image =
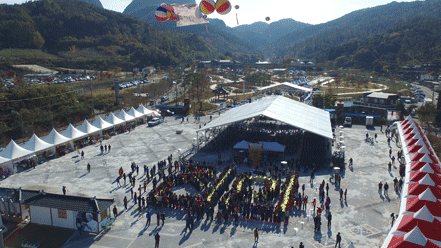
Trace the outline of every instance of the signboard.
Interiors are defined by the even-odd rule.
[[[258,167],[256,166],[260,165],[262,154],[263,148],[262,144],[256,143],[249,143],[249,158],[251,161],[252,165]]]

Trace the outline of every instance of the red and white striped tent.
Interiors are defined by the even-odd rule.
[[[439,159],[435,154],[425,135],[417,123],[410,116],[405,120],[397,123],[397,129],[402,146],[404,156],[406,163],[406,172],[403,187],[401,194],[401,203],[399,216],[392,227],[382,246],[384,248],[402,248],[441,247],[441,171]]]

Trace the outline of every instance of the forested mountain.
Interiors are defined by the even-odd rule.
[[[402,30],[400,38],[395,38],[391,40],[385,38],[382,45],[395,47],[392,51],[400,51],[401,55],[400,64],[412,59],[401,56],[406,53],[404,49],[419,49],[415,46],[407,45],[416,42],[418,38],[427,38],[428,35],[437,33],[438,26],[432,26],[441,16],[441,0],[427,0],[429,1],[407,2],[400,3],[394,2],[384,5],[355,11],[335,20],[322,24],[305,27],[288,34],[271,44],[267,49],[276,48],[280,50],[275,51],[278,56],[293,57],[314,57],[322,60],[331,59],[335,59],[338,54],[351,54],[351,52],[358,51],[359,45],[364,44],[375,44],[382,35],[396,37],[393,30]],[[412,38],[404,33],[403,27],[413,30],[413,34],[420,36]],[[387,50],[388,61],[399,54],[393,54]],[[373,57],[385,56],[385,54],[376,54],[372,52]],[[394,45],[383,43],[394,40]],[[425,34],[417,30],[424,30],[429,33]],[[383,51],[379,46],[378,51]]]
[[[33,48],[42,49],[63,58],[55,63],[67,66],[71,63],[84,68],[99,68],[106,69],[113,66],[119,66],[129,68],[151,65],[169,66],[184,63],[191,63],[197,59],[204,59],[211,58],[217,52],[206,41],[194,35],[161,30],[133,17],[106,10],[78,0],[41,0],[18,5],[0,5],[0,49],[11,48]]]
[[[336,67],[355,67],[378,71],[395,71],[401,66],[408,64],[417,64],[433,62],[441,62],[441,30],[438,28],[441,24],[441,18],[433,17],[416,17],[387,31],[364,40],[355,39],[342,45],[333,47],[319,54],[321,61],[332,61]]]
[[[102,3],[98,0],[82,0],[82,1],[87,3],[92,4],[100,8],[104,8],[103,7]]]

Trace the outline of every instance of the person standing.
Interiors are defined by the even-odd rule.
[[[63,186],[62,189],[63,195],[66,195],[66,186]]]
[[[118,211],[116,205],[114,205],[113,212],[115,220],[117,216],[118,215]]]
[[[343,199],[343,189],[340,189],[340,201],[344,200]]]
[[[328,212],[327,220],[328,222],[328,228],[332,227],[331,226],[332,216],[331,212]]]
[[[107,145],[104,146],[105,152],[106,154],[107,152]]]
[[[109,143],[108,147],[108,151],[109,153],[111,149],[111,145]]]
[[[326,197],[328,197],[329,188],[329,184],[327,182],[326,184]]]
[[[127,211],[127,207],[128,201],[127,196],[125,196],[124,199],[124,206]]]
[[[155,236],[155,248],[159,248],[160,236],[158,231]]]
[[[100,146],[101,154],[103,154],[104,148],[102,144]]]
[[[379,194],[383,193],[382,192],[382,189],[383,185],[381,181],[380,180],[379,187]]]
[[[161,215],[162,225],[164,225],[165,219],[165,212],[162,212]]]
[[[345,189],[344,195],[344,199],[346,202],[347,198],[347,189]]]
[[[304,248],[303,242],[300,242],[299,248]]]
[[[254,230],[254,239],[255,243],[258,243],[258,237],[259,239],[258,232],[257,228],[256,227]]]
[[[116,180],[118,186],[121,187],[120,181],[120,177],[118,176]]]
[[[159,211],[157,214],[157,226],[161,225],[160,224],[161,217],[161,213]]]
[[[341,247],[341,236],[339,231],[338,234],[336,236],[336,242],[335,247],[337,247],[337,243],[339,248]]]
[[[384,185],[384,195],[387,196],[388,196],[388,191],[389,185],[388,187],[387,181]]]
[[[146,227],[150,225],[151,221],[151,213],[149,210],[146,215],[147,221],[145,227],[146,225]]]
[[[90,163],[87,164],[87,169],[88,173],[90,173],[91,167]]]
[[[81,159],[85,158],[84,157],[84,151],[81,151]]]

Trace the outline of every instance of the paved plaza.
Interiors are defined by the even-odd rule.
[[[172,154],[174,159],[178,157],[178,149],[184,151],[192,147],[192,141],[196,136],[196,130],[200,127],[191,116],[188,122],[181,123],[181,118],[166,117],[165,122],[155,127],[139,126],[130,132],[113,136],[102,144],[111,144],[112,148],[110,152],[101,155],[99,144],[84,147],[85,158],[81,159],[75,152],[39,165],[34,169],[17,174],[1,182],[1,187],[11,187],[27,189],[42,189],[46,192],[62,194],[62,185],[66,186],[67,194],[101,198],[114,198],[120,214],[112,227],[98,235],[89,235],[76,232],[65,245],[65,247],[113,247],[117,248],[154,247],[154,236],[158,230],[161,236],[160,247],[292,247],[298,247],[301,241],[307,247],[334,247],[336,234],[340,231],[342,238],[342,247],[348,247],[351,242],[357,247],[378,247],[390,228],[389,217],[391,213],[399,213],[399,198],[392,188],[389,192],[390,199],[378,194],[378,183],[387,181],[393,187],[393,177],[399,177],[398,168],[394,166],[390,174],[387,169],[389,150],[386,137],[379,128],[368,130],[363,126],[355,126],[342,129],[346,150],[346,158],[352,157],[354,161],[353,171],[347,168],[341,182],[341,188],[348,190],[348,200],[340,203],[338,190],[330,183],[331,211],[333,215],[332,226],[328,231],[326,218],[322,217],[321,233],[313,234],[314,225],[310,211],[292,212],[288,226],[241,220],[238,226],[221,224],[204,220],[195,222],[195,230],[191,233],[185,232],[185,211],[164,208],[152,209],[152,225],[145,229],[146,215],[139,215],[133,202],[129,201],[129,209],[124,212],[123,199],[126,194],[130,200],[130,187],[117,187],[116,182],[119,167],[123,167],[126,172],[130,171],[130,162],[136,162],[140,167],[140,176],[136,178],[136,188],[145,177],[141,177],[144,164],[150,166]],[[310,171],[300,174],[299,184],[307,184],[305,193],[309,196],[308,210],[312,208],[310,203],[313,197],[318,197],[318,189],[320,182],[324,180],[329,183],[330,176],[329,170],[323,169],[317,173],[313,184],[309,184]],[[217,154],[205,154],[197,153],[194,158],[198,161],[206,161],[213,164],[217,159]],[[166,212],[165,226],[156,226],[156,211]],[[366,131],[372,136],[377,133],[377,141],[372,145],[364,142]],[[253,230],[257,227],[259,231],[259,243],[254,243]],[[231,151],[224,151],[222,155],[222,161],[231,158]],[[209,116],[201,117],[202,125],[209,121]],[[86,163],[91,163],[91,173],[87,172]],[[399,150],[392,142],[393,155]],[[240,166],[239,171],[248,170],[248,167]],[[183,134],[176,134],[177,129],[183,130]],[[149,183],[147,191],[152,190],[152,183]],[[335,132],[339,136],[340,128]],[[222,171],[223,167],[217,170]]]

